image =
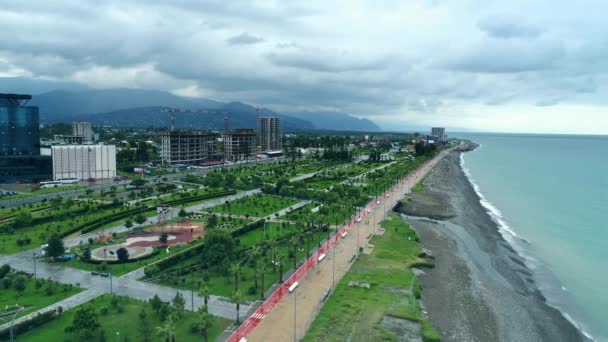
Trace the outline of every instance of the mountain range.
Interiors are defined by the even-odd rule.
[[[12,78],[0,78],[0,92],[15,93],[30,93],[34,97],[28,104],[38,106],[40,111],[40,119],[42,123],[52,123],[78,121],[90,121],[97,125],[106,125],[116,127],[168,127],[170,123],[169,107],[175,109],[175,127],[180,128],[222,129],[224,125],[224,116],[228,115],[230,128],[255,128],[257,113],[255,107],[241,102],[221,102],[203,98],[183,97],[164,91],[122,88],[104,89],[92,89],[77,83],[59,82],[14,77]],[[334,112],[312,112],[276,113],[269,109],[261,108],[260,115],[281,117],[283,129],[287,131],[314,130],[381,131],[379,127],[368,119],[360,119],[344,113]]]

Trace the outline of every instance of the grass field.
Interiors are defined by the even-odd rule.
[[[438,341],[438,336],[422,318],[417,300],[420,292],[419,285],[413,274],[411,266],[430,263],[418,257],[421,251],[420,245],[416,240],[416,233],[394,213],[381,225],[387,230],[383,236],[376,236],[369,242],[376,247],[370,255],[361,255],[338,285],[335,292],[321,310],[303,341],[345,341],[349,340],[382,341],[398,341],[397,334],[383,325],[382,321],[386,316],[415,323],[421,331],[424,341]],[[371,287],[348,286],[349,282],[367,283]]]
[[[42,279],[38,280],[40,288],[36,289],[36,280],[25,275],[26,280],[26,286],[24,292],[18,293],[12,286],[9,288],[5,288],[4,283],[0,289],[0,310],[3,310],[5,307],[17,304],[26,308],[18,317],[26,315],[78,293],[82,290],[73,286],[69,286]],[[2,284],[5,278],[13,278],[19,274],[13,272],[2,279]],[[50,285],[52,290],[48,291]]]
[[[101,327],[90,341],[118,341],[142,341],[143,337],[139,332],[139,314],[144,307],[146,314],[146,320],[151,330],[151,341],[162,341],[163,339],[155,334],[156,327],[162,324],[149,303],[123,297],[118,297],[121,310],[115,309],[111,303],[111,296],[105,295],[83,305],[93,305],[98,314],[98,321]],[[57,319],[24,334],[18,337],[19,341],[45,342],[50,341],[81,341],[76,334],[64,332],[65,328],[71,325],[75,313],[80,307],[76,307],[65,312]],[[186,311],[181,319],[176,321],[175,330],[175,341],[203,341],[202,335],[190,333],[190,325],[198,320],[198,314]],[[229,324],[228,320],[213,316],[211,328],[208,333],[210,342],[215,340]],[[108,308],[106,315],[100,313],[102,307]],[[105,339],[100,338],[102,329]]]
[[[269,215],[298,203],[298,200],[291,199],[287,198],[264,195],[255,195],[230,202],[211,208],[211,211],[221,213],[230,213],[236,215],[243,215],[241,216],[249,215],[255,217],[263,217]]]

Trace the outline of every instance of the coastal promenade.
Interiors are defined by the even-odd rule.
[[[248,318],[239,329],[226,340],[231,341],[240,341],[242,337],[246,337],[247,341],[278,341],[299,340],[303,338],[324,303],[323,297],[325,292],[333,289],[347,272],[352,264],[352,256],[356,254],[359,247],[363,247],[365,253],[371,252],[373,246],[369,245],[369,240],[373,234],[381,232],[380,223],[387,213],[443,158],[452,150],[444,150],[434,158],[423,165],[392,189],[370,203],[364,210],[356,215],[363,219],[351,221],[350,231],[343,236],[335,236],[335,245],[326,251],[323,258],[310,270],[297,280],[298,285],[277,303],[265,303]],[[291,287],[295,281],[290,278],[276,291]],[[269,306],[268,313],[263,307],[267,304],[274,304]]]

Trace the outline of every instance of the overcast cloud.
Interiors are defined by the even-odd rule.
[[[585,0],[565,3],[547,0],[483,1],[479,0],[343,1],[225,1],[175,0],[79,2],[64,0],[48,2],[22,0],[5,2],[0,8],[0,76],[16,76],[80,82],[92,87],[128,87],[166,90],[181,95],[205,97],[223,101],[238,100],[282,111],[334,110],[372,119],[386,129],[439,125],[485,131],[579,133],[608,134],[608,91],[606,84],[608,69],[608,23],[605,19],[608,3],[600,0]]]

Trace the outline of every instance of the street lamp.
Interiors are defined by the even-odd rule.
[[[33,255],[34,272],[34,279],[36,279],[36,259],[37,253],[34,252]]]

